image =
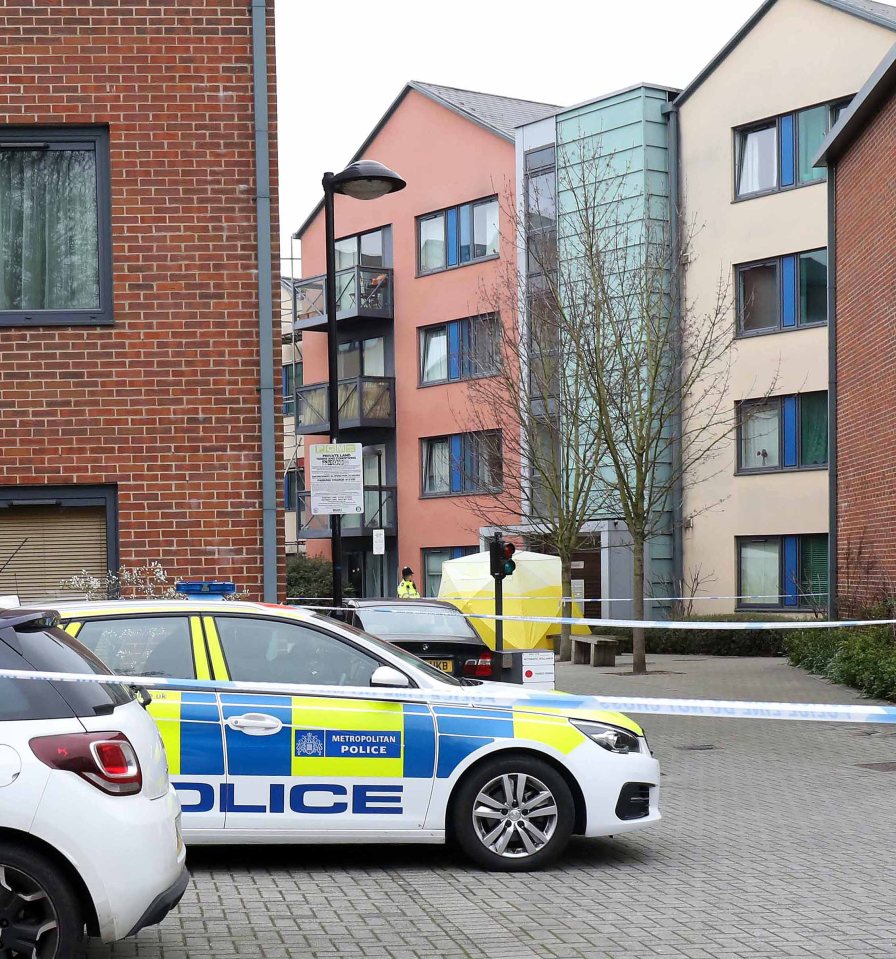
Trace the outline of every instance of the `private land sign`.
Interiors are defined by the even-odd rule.
[[[311,513],[315,515],[330,515],[363,514],[364,507],[362,443],[340,443],[336,444],[316,444],[309,447],[308,459],[311,489]]]

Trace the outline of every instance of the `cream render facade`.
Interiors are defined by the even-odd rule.
[[[685,219],[699,226],[690,243],[684,274],[684,301],[703,313],[715,302],[719,281],[729,284],[733,311],[737,292],[736,265],[822,248],[827,244],[827,187],[824,180],[739,200],[735,195],[735,130],[739,127],[854,95],[896,38],[893,30],[822,0],[776,0],[703,79],[699,78],[679,99],[681,193]],[[702,580],[698,595],[727,598],[695,602],[695,613],[724,613],[739,606],[738,537],[802,536],[828,533],[828,469],[816,467],[737,475],[737,438],[733,431],[724,438],[716,457],[689,476],[683,495],[682,565],[686,582],[699,569]],[[824,325],[736,337],[732,345],[732,360],[725,408],[733,415],[739,401],[823,391],[828,389],[828,328]],[[857,0],[854,7],[878,7]],[[753,600],[751,606],[776,605]]]

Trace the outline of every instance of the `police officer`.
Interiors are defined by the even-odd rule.
[[[399,598],[407,599],[420,598],[420,595],[412,578],[413,572],[410,567],[406,566],[402,568],[402,578],[399,584],[397,593]]]

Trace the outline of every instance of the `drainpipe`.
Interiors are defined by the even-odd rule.
[[[672,303],[673,317],[676,327],[676,341],[675,390],[679,397],[673,423],[672,451],[674,476],[672,513],[673,535],[673,577],[680,587],[679,595],[684,595],[683,526],[683,478],[680,468],[682,454],[681,371],[682,347],[681,338],[682,292],[683,285],[682,278],[680,220],[681,189],[680,184],[680,136],[679,111],[673,102],[663,107],[663,113],[667,116],[669,125],[670,211],[670,222],[672,257]]]
[[[257,270],[260,368],[259,383],[261,422],[263,534],[262,539],[263,561],[263,597],[265,602],[277,602],[277,537],[278,525],[277,492],[278,488],[275,457],[275,437],[273,307],[272,287],[268,88],[267,75],[267,21],[266,0],[251,0],[252,22],[253,86],[256,182]]]
[[[828,463],[829,509],[828,573],[829,586],[828,613],[831,620],[838,618],[837,585],[837,428],[837,368],[836,333],[836,163],[829,163],[827,171],[827,235],[828,281],[827,303],[828,319],[828,442],[829,456]]]

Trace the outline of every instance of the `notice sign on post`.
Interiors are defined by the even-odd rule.
[[[340,443],[336,444],[316,444],[309,447],[308,453],[309,475],[311,487],[311,514],[316,515],[332,515],[363,514],[364,506],[362,443]]]
[[[373,529],[373,555],[385,555],[385,533],[384,529]]]

